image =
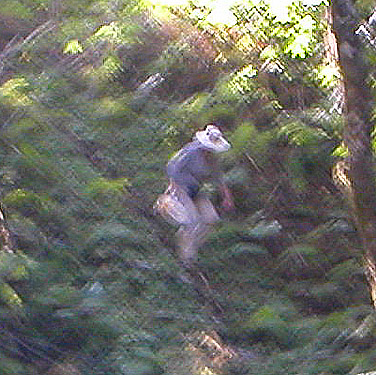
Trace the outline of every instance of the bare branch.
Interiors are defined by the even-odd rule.
[[[6,60],[12,57],[19,52],[26,46],[48,33],[57,27],[57,24],[53,20],[49,20],[44,23],[31,32],[26,38],[20,38],[19,34],[15,35],[12,39],[5,47],[0,54],[0,75],[6,64]]]

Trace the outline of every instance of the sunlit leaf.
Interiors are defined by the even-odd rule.
[[[257,71],[251,64],[244,67],[234,75],[229,84],[230,89],[234,92],[246,93],[250,89],[251,85],[251,79],[255,77],[257,75]]]
[[[4,97],[10,104],[24,106],[29,105],[33,102],[27,94],[30,89],[30,85],[25,78],[14,78],[5,82],[0,88],[0,97]]]
[[[116,72],[121,66],[121,60],[114,56],[108,56],[103,62],[103,69],[109,74]]]
[[[270,9],[272,13],[276,18],[277,21],[282,22],[287,22],[290,20],[288,7],[293,3],[293,0],[283,0],[277,1],[269,0],[266,2],[270,5]]]
[[[334,157],[335,156],[341,158],[345,158],[349,156],[349,151],[347,147],[344,144],[340,144],[342,145],[337,146],[332,153]]]
[[[81,43],[77,40],[76,39],[68,41],[64,47],[63,52],[64,54],[75,55],[83,52],[83,47]]]
[[[315,20],[309,15],[307,15],[301,19],[298,25],[302,31],[306,31],[311,32],[315,26]]]
[[[285,53],[290,54],[294,58],[298,57],[303,58],[307,57],[310,53],[311,52],[310,48],[310,44],[312,40],[311,35],[307,33],[303,33],[303,34],[298,35],[292,42],[287,45],[285,49]]]
[[[124,40],[121,25],[117,22],[112,22],[108,24],[101,26],[93,35],[91,39],[94,41],[101,40],[105,40],[109,41],[113,43],[120,43]]]
[[[270,59],[275,59],[277,56],[277,51],[275,46],[270,45],[263,49],[263,50],[260,55],[260,58],[265,60]]]
[[[322,65],[317,68],[316,73],[317,79],[322,83],[320,84],[324,87],[333,87],[338,84],[338,80],[340,77],[340,73],[337,67],[329,65]]]
[[[228,26],[232,26],[236,24],[236,18],[231,10],[232,2],[227,0],[222,0],[220,1],[216,1],[212,3],[213,7],[213,9],[210,13],[206,20],[208,22],[214,24],[224,24]]]
[[[0,299],[4,302],[11,307],[18,307],[22,306],[22,300],[15,290],[8,284],[1,281],[0,286]]]

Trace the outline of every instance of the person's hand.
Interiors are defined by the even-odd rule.
[[[224,198],[226,199],[223,199],[221,206],[223,210],[227,212],[232,211],[235,207],[234,203],[232,198],[228,197]]]

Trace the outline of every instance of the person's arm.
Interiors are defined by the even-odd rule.
[[[192,164],[192,153],[188,150],[183,148],[170,160],[167,166],[167,174],[169,178],[173,180],[176,184],[186,191],[188,195],[192,198],[198,193],[199,189],[199,182],[194,176],[191,172],[190,164]]]
[[[222,197],[222,201],[221,206],[225,211],[229,211],[234,209],[235,207],[231,191],[230,190],[226,184],[222,181],[221,180],[219,187]]]
[[[221,206],[224,211],[232,211],[235,207],[231,191],[230,190],[224,181],[220,167],[219,167],[217,159],[210,154],[209,155],[209,163],[211,171],[211,178],[212,182],[216,185],[221,195],[222,201]]]

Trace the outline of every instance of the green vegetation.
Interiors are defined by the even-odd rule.
[[[221,1],[183,1],[173,2],[92,0],[88,1],[2,0],[0,40],[0,199],[13,250],[9,252],[0,237],[0,374],[25,375],[111,374],[116,375],[206,375],[355,374],[376,370],[376,323],[363,269],[362,247],[347,207],[330,174],[336,162],[347,156],[342,137],[338,68],[326,56],[327,30],[324,2],[290,2],[278,9],[269,1],[229,1],[220,17]],[[200,250],[200,269],[209,282],[198,289],[178,263],[173,250],[174,229],[153,214],[153,203],[167,185],[164,170],[167,159],[201,127],[211,121],[218,121],[232,144],[232,150],[222,157],[226,179],[234,195],[236,211],[228,213]],[[363,15],[370,16],[372,5],[360,0]],[[375,59],[373,49],[368,49],[369,58]]]

